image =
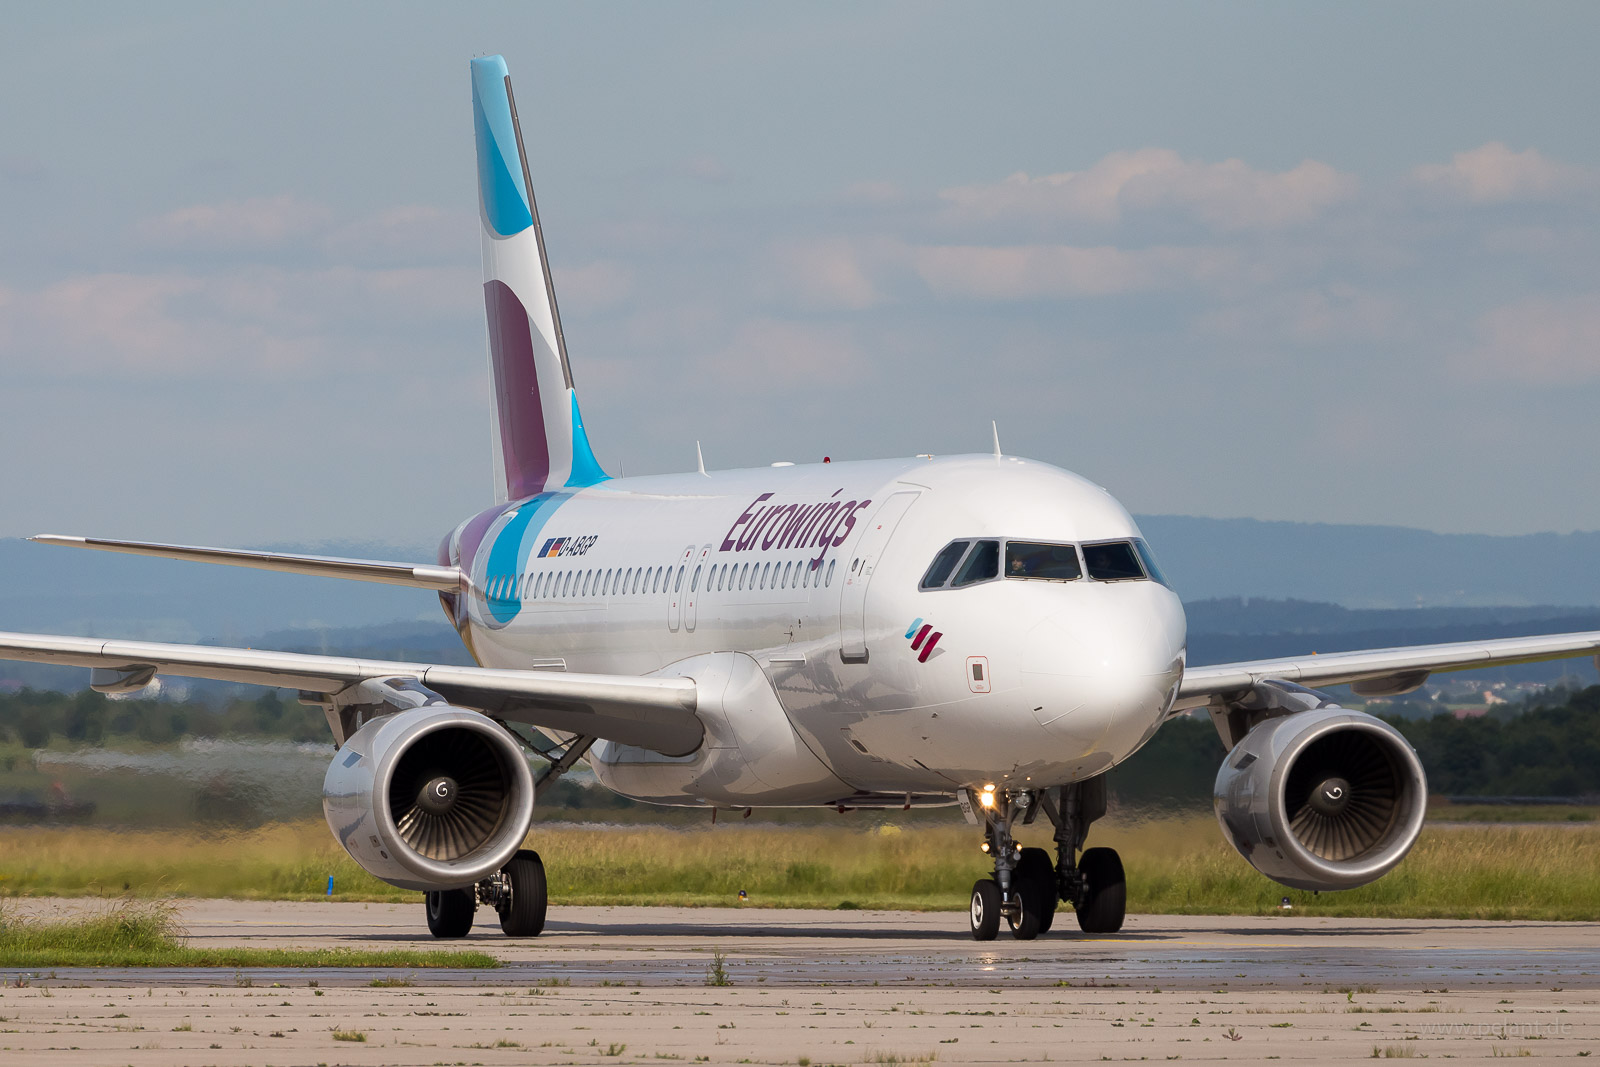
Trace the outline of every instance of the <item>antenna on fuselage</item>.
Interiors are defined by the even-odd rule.
[[[697,439],[696,445],[698,473],[703,476],[708,476],[706,471],[700,442]]]
[[[997,422],[992,420],[993,446],[993,453],[996,459],[1002,458],[1002,453],[998,435]]]

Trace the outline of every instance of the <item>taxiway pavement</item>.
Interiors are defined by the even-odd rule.
[[[0,970],[0,1059],[7,1063],[366,1063],[370,1064],[740,1062],[799,1065],[1129,1059],[1336,1060],[1423,1056],[1491,1059],[1508,1055],[1579,1056],[1600,1046],[1600,924],[1329,919],[1297,912],[1257,918],[1132,916],[1121,935],[1089,937],[1070,926],[1032,942],[971,942],[963,914],[709,909],[561,907],[538,939],[504,939],[489,913],[462,945],[494,953],[504,965],[493,971],[63,969],[44,974]],[[431,948],[419,905],[194,901],[179,904],[193,946]],[[62,917],[103,902],[26,901],[19,910]],[[729,986],[714,985],[719,957]]]

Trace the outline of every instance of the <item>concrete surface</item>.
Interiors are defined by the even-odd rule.
[[[541,938],[514,942],[500,935],[490,912],[462,945],[492,952],[506,962],[500,971],[166,971],[65,969],[43,975],[0,969],[0,1063],[185,1064],[535,1064],[660,1062],[860,1064],[1047,1060],[1335,1060],[1404,1057],[1582,1056],[1600,1046],[1600,924],[1317,919],[1295,914],[1265,918],[1137,916],[1115,937],[1089,937],[1069,928],[1033,942],[971,942],[963,914],[559,907]],[[420,905],[196,901],[181,905],[192,945],[438,947],[423,929]],[[28,913],[62,917],[104,902],[13,901]],[[731,986],[708,986],[718,952]],[[366,1035],[366,1041],[335,1040],[335,1031]],[[375,977],[406,984],[372,987]]]

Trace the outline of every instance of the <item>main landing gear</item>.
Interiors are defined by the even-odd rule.
[[[545,874],[539,855],[532,850],[522,849],[502,869],[472,887],[429,892],[425,894],[425,909],[429,931],[435,938],[452,939],[465,937],[471,930],[479,903],[492,906],[497,910],[502,931],[510,937],[533,937],[541,933],[545,920],[548,900]]]
[[[1049,789],[984,791],[975,807],[985,821],[984,850],[996,863],[992,877],[979,880],[972,890],[970,920],[973,938],[983,941],[995,939],[1003,918],[1018,940],[1031,940],[1052,928],[1058,901],[1068,901],[1075,910],[1080,929],[1093,934],[1120,931],[1125,915],[1126,892],[1124,872],[1118,854],[1110,848],[1082,849],[1090,824],[1105,813],[1105,782],[1102,776],[1087,781]],[[1017,818],[1027,825],[1042,811],[1055,827],[1056,859],[1053,863],[1046,849],[1021,847],[1011,834]]]

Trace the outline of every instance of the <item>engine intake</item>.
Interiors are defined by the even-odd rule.
[[[501,868],[522,844],[532,820],[534,796],[533,779],[517,742],[505,729],[478,712],[436,705],[374,719],[348,738],[325,776],[323,802],[328,824],[345,849],[366,871],[398,887],[425,891],[469,886]]]
[[[1216,813],[1227,839],[1258,870],[1282,884],[1301,889],[1328,890],[1352,888],[1372,882],[1393,868],[1409,851],[1421,830],[1426,804],[1426,778],[1415,752],[1399,731],[1371,715],[1334,707],[1268,719],[1249,731],[1224,761],[1216,779],[1214,797]]]

